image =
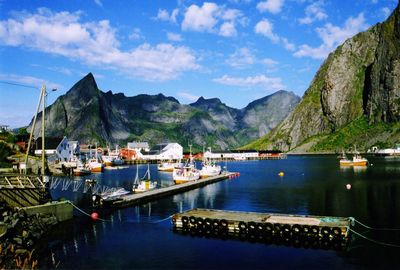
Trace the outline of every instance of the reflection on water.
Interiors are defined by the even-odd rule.
[[[287,160],[234,162],[228,163],[228,169],[240,172],[241,176],[232,180],[226,180],[139,206],[115,210],[101,210],[98,214],[108,222],[94,222],[77,212],[74,220],[61,225],[41,243],[41,248],[37,251],[42,255],[40,260],[41,268],[68,268],[72,269],[101,268],[192,268],[208,269],[213,268],[266,268],[265,262],[272,268],[298,268],[302,269],[317,268],[331,269],[344,268],[399,268],[400,258],[397,250],[385,248],[358,238],[353,238],[353,243],[348,251],[317,250],[303,246],[299,248],[272,243],[268,245],[255,243],[207,238],[189,237],[172,233],[170,221],[164,219],[175,213],[185,211],[192,208],[208,208],[245,211],[353,217],[373,227],[400,228],[400,161],[388,161],[383,158],[369,157],[370,166],[363,168],[340,168],[336,156],[289,156]],[[134,178],[135,166],[129,167],[93,175],[103,186],[130,188]],[[68,190],[54,189],[51,194],[56,198],[64,197],[72,200],[90,213],[88,194],[72,191],[72,185]],[[369,237],[392,243],[400,243],[400,233],[390,232],[365,232]],[[171,175],[167,173],[159,173],[155,165],[151,165],[151,175],[162,185],[169,185],[173,183]],[[210,248],[218,251],[218,261],[214,256],[210,256]],[[147,168],[139,165],[142,175]],[[283,177],[277,176],[280,171],[285,172]],[[347,183],[351,185],[351,189],[346,188]]]

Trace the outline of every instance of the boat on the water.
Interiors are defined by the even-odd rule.
[[[186,182],[198,180],[200,177],[200,173],[198,169],[197,171],[191,152],[191,144],[190,146],[190,153],[188,162],[186,162],[184,166],[176,168],[174,168],[173,173],[173,179],[176,185],[177,184],[186,183]]]
[[[182,163],[178,162],[172,162],[171,160],[166,162],[161,162],[157,167],[158,171],[169,172],[173,172],[174,168],[177,168],[182,166]]]
[[[86,166],[85,165],[82,161],[78,161],[77,164],[76,168],[73,169],[73,173],[75,176],[79,176],[90,175],[91,173],[90,169]]]
[[[202,164],[202,167],[200,171],[199,172],[201,178],[203,178],[215,176],[220,174],[221,172],[221,166],[216,164],[214,161],[206,160],[204,160]]]
[[[100,196],[102,200],[107,201],[115,200],[122,196],[123,195],[127,195],[125,194],[131,193],[129,191],[124,189],[125,188],[113,188],[100,194],[98,195]]]
[[[94,158],[93,155],[88,161],[88,168],[89,168],[91,172],[103,172],[104,166],[104,165],[99,159],[97,148],[97,144],[96,146],[95,154]],[[91,150],[90,151],[91,153]]]
[[[148,162],[147,170],[142,179],[139,179],[138,168],[138,164],[136,164],[136,175],[132,190],[132,191],[136,193],[141,192],[145,192],[156,188],[157,186],[157,182],[155,181],[151,181],[150,170],[149,164]]]
[[[360,155],[360,153],[356,150],[355,149],[354,154],[351,160],[347,158],[347,157],[343,150],[343,152],[341,156],[340,157],[340,162],[339,160],[340,166],[367,166],[368,164],[368,160]]]
[[[348,158],[343,149],[342,154],[340,157],[340,158],[339,162],[341,166],[350,166],[352,165],[352,161],[349,159]]]
[[[361,156],[359,152],[355,151],[355,153],[352,160],[352,165],[355,166],[367,166],[368,164],[368,160],[365,158]]]

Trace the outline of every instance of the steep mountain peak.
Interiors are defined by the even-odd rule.
[[[221,104],[223,104],[219,98],[212,98],[206,99],[202,96],[200,97],[199,97],[197,101],[193,103],[189,104],[192,106],[194,106],[194,107],[203,105],[214,106]]]
[[[68,91],[66,95],[68,96],[72,96],[76,98],[80,98],[86,101],[97,95],[99,91],[97,84],[94,77],[92,73],[88,73],[87,75],[80,80]]]
[[[294,101],[296,104],[300,101],[300,97],[299,97],[292,92],[290,91],[283,90],[279,90],[279,91],[259,99],[253,101],[246,106],[243,110],[244,111],[245,111],[260,105],[264,105],[269,102],[278,102],[278,99],[287,98]]]
[[[338,151],[352,147],[356,144],[360,150],[365,150],[375,145],[382,145],[399,142],[400,132],[394,127],[400,119],[400,2],[389,18],[384,22],[376,25],[348,39],[327,57],[316,74],[296,109],[270,133],[265,137],[249,145],[249,147],[301,151]],[[387,126],[383,131],[382,125]]]

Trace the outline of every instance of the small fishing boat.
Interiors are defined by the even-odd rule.
[[[343,149],[342,154],[340,157],[340,162],[339,160],[340,166],[350,166],[352,165],[352,161],[348,159]]]
[[[151,180],[149,162],[147,165],[147,170],[142,179],[139,179],[138,168],[138,164],[136,164],[136,175],[132,190],[136,193],[141,192],[145,192],[156,188],[157,186],[157,182],[155,181],[152,182]]]
[[[83,162],[79,161],[78,163],[77,161],[77,167],[73,169],[73,173],[75,176],[79,176],[90,175],[91,173],[90,169],[86,166],[85,165]]]
[[[173,173],[173,179],[176,185],[177,184],[186,183],[186,182],[198,180],[200,176],[199,170],[196,169],[191,152],[191,144],[190,146],[190,153],[188,162],[183,166],[178,168],[174,168]]]
[[[202,165],[203,165],[200,171],[199,172],[201,178],[203,178],[215,176],[220,174],[221,172],[221,166],[216,164],[215,162],[208,160],[204,160]]]
[[[158,171],[169,172],[173,172],[174,168],[177,168],[182,166],[182,163],[178,162],[172,162],[171,160],[169,161],[160,163],[157,167]]]
[[[355,151],[355,153],[353,157],[352,164],[354,166],[366,166],[368,165],[368,161],[367,159],[362,157],[359,152]]]
[[[101,162],[100,161],[98,156],[97,145],[96,146],[95,156],[93,157],[91,153],[91,148],[90,151],[90,155],[92,156],[88,161],[88,168],[89,168],[91,172],[103,172],[104,166],[105,165]]]
[[[110,201],[115,200],[117,199],[123,195],[130,193],[129,191],[124,189],[125,188],[113,188],[100,194],[98,195],[100,196],[102,200],[106,201]]]

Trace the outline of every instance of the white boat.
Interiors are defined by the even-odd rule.
[[[113,157],[109,155],[102,155],[102,161],[105,167],[106,166],[112,166],[113,164]]]
[[[196,169],[191,153],[191,144],[190,146],[190,154],[189,161],[183,166],[179,168],[174,168],[173,173],[173,179],[176,185],[177,184],[186,183],[186,182],[198,180],[200,176],[199,170]]]
[[[124,160],[121,158],[119,150],[117,145],[115,150],[113,150],[111,151],[108,147],[108,154],[106,155],[102,155],[102,160],[105,166],[119,166],[124,164]]]
[[[182,163],[178,162],[175,162],[169,161],[167,162],[163,162],[159,164],[158,165],[157,167],[158,171],[171,172],[173,172],[174,168],[182,167]]]
[[[100,194],[101,199],[104,200],[112,200],[117,199],[121,196],[130,193],[129,191],[124,189],[125,188],[116,188],[118,189],[113,188]]]
[[[203,178],[215,176],[220,174],[221,172],[221,166],[216,164],[215,162],[207,160],[203,160],[203,165],[200,171],[199,172],[201,178]]]
[[[141,192],[145,192],[156,188],[157,186],[157,182],[155,181],[151,182],[150,171],[149,162],[147,170],[142,179],[139,179],[138,170],[138,166],[136,163],[136,175],[132,190],[136,193]]]
[[[82,176],[91,174],[91,173],[90,169],[86,166],[85,165],[83,162],[79,161],[78,160],[76,168],[73,169],[73,174],[76,176]]]
[[[91,172],[103,172],[104,166],[102,162],[101,163],[98,156],[97,145],[96,143],[95,154],[95,155],[93,158],[91,148],[90,150],[90,154],[91,158],[88,161],[88,168],[89,168]]]

